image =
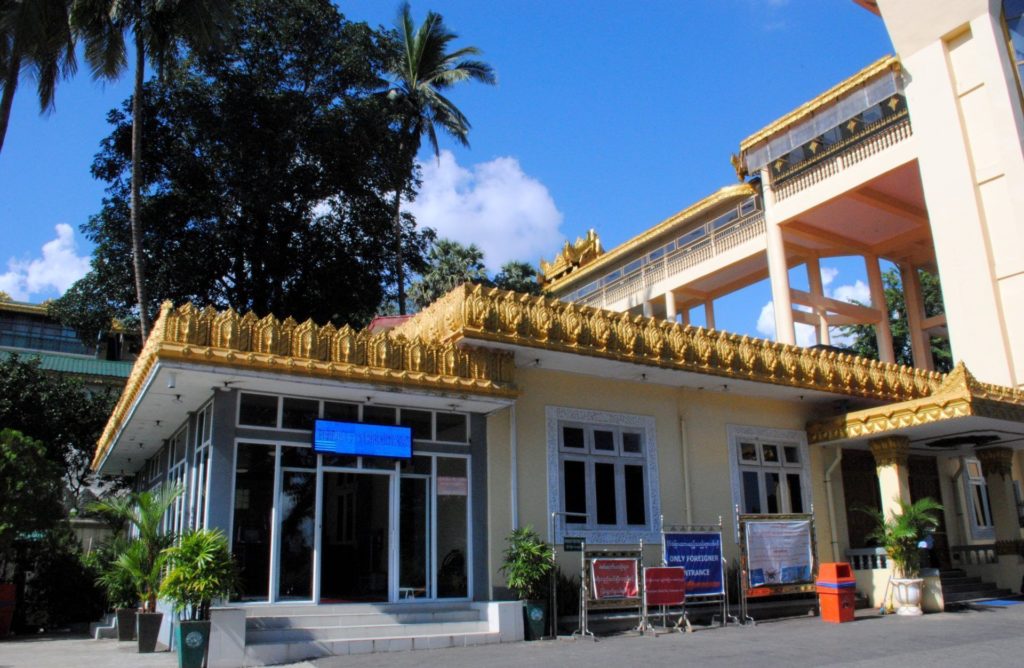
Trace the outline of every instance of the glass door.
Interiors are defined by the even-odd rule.
[[[398,595],[401,600],[428,598],[432,597],[430,575],[431,571],[430,546],[431,533],[430,516],[430,476],[417,477],[402,476],[400,480],[399,521],[399,574]]]
[[[393,474],[324,470],[322,476],[320,564],[320,603],[363,602],[387,602],[390,598],[391,548],[390,541],[392,518],[391,503]]]

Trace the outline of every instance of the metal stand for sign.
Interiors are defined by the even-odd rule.
[[[589,637],[596,640],[596,636],[589,628],[589,613],[591,609],[608,609],[637,608],[638,624],[635,630],[643,632],[643,596],[641,575],[643,542],[641,541],[637,549],[631,550],[608,550],[592,551],[584,550],[581,554],[581,586],[580,593],[579,626],[572,634],[573,638],[580,637]],[[636,599],[597,600],[591,597],[592,571],[592,561],[600,559],[631,559],[636,561],[636,567],[638,594]]]
[[[740,539],[741,556],[738,576],[740,589],[740,617],[745,624],[755,625],[757,621],[750,615],[749,599],[791,594],[804,594],[816,592],[815,580],[818,558],[813,506],[810,513],[794,514],[741,514],[737,505],[735,507],[736,524]],[[776,584],[766,584],[751,588],[750,579],[746,525],[750,522],[771,522],[774,521],[809,521],[811,570],[808,582]]]
[[[643,634],[649,632],[655,635],[657,632],[650,620],[647,584],[647,566],[642,568],[643,574],[641,580],[643,584],[642,597],[642,619],[639,629]],[[680,615],[676,620],[671,630],[683,632],[684,628],[687,633],[692,633],[693,629],[686,613],[686,596],[685,593],[679,606],[680,610]],[[669,631],[668,626],[668,606],[664,605],[660,605],[660,615],[662,618],[662,627],[663,631]]]
[[[728,599],[728,574],[727,561],[720,555],[722,579],[722,592],[718,594],[700,595],[695,595],[688,592],[683,613],[683,620],[688,630],[692,630],[686,608],[702,606],[716,606],[720,609],[712,615],[712,624],[719,620],[720,626],[725,627],[730,621],[736,624],[740,624],[740,620],[730,613]],[[665,533],[718,533],[720,546],[723,524],[720,516],[717,524],[700,525],[696,524],[674,525],[664,526],[662,517],[662,525],[663,565],[677,565],[668,563],[665,553],[666,540]]]

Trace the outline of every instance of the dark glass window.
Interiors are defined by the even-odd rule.
[[[277,411],[278,397],[271,395],[265,395],[242,393],[240,397],[239,424],[242,425],[264,427],[277,427]]]
[[[572,427],[563,427],[563,446],[566,448],[578,449],[582,450],[585,446],[584,437],[584,431],[582,428]]]
[[[598,451],[607,451],[614,452],[615,448],[614,437],[614,433],[610,431],[600,430],[594,430],[594,449]]]
[[[796,513],[804,513],[801,485],[801,478],[799,474],[787,473],[786,476],[790,500],[791,512]]]
[[[767,513],[779,513],[781,505],[780,475],[777,473],[766,473],[765,478],[767,509]]]
[[[283,398],[282,427],[288,429],[312,430],[319,413],[319,402],[315,400],[288,398]]]
[[[357,422],[359,418],[359,408],[358,404],[351,403],[331,402],[324,402],[324,419],[329,420],[343,422]]]
[[[432,413],[429,411],[422,411],[406,409],[402,409],[400,416],[400,424],[411,428],[413,438],[419,440],[433,440],[432,427]]]
[[[617,523],[615,473],[615,465],[608,463],[594,463],[597,524],[613,525]]]
[[[633,454],[642,454],[642,442],[640,433],[628,432],[623,432],[622,436],[623,442],[622,446],[623,452]]]
[[[240,595],[242,600],[267,600],[269,592],[271,533],[275,468],[275,446],[242,443],[238,445],[236,462],[232,550],[240,569]]]
[[[743,471],[742,477],[744,508],[743,512],[757,514],[761,512],[759,473],[751,471]]]
[[[284,446],[281,452],[281,466],[295,468],[316,468],[316,454],[311,447],[306,447]]]
[[[396,425],[396,409],[392,407],[380,406],[363,406],[363,423],[386,425]]]
[[[586,475],[584,462],[568,460],[563,463],[565,498],[565,511],[567,514],[566,523],[586,523],[587,504],[586,499]]]
[[[627,525],[646,525],[646,511],[643,467],[636,465],[625,465],[624,470]]]
[[[465,414],[438,412],[436,416],[437,441],[465,443],[468,441],[467,426],[467,417]]]

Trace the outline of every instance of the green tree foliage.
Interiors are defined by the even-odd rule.
[[[487,282],[487,276],[483,253],[476,245],[465,246],[455,241],[447,239],[439,239],[428,252],[426,269],[422,274],[420,279],[410,285],[409,295],[417,308],[424,308],[460,284],[467,282]]]
[[[188,620],[199,621],[209,620],[211,603],[216,599],[227,599],[237,588],[239,579],[236,564],[230,552],[227,537],[219,530],[202,529],[185,533],[176,545],[167,550],[168,571],[160,590],[161,597],[171,601],[176,612]]]
[[[899,271],[895,268],[890,268],[882,274],[885,297],[889,314],[895,359],[898,364],[913,366],[913,362],[906,303]],[[852,342],[848,346],[853,353],[876,359],[879,359],[877,342],[874,326],[866,324],[841,327],[841,334]],[[928,272],[919,272],[925,316],[930,317],[944,312],[941,289],[938,276]],[[930,337],[930,343],[935,369],[944,372],[951,370],[953,366],[952,355],[948,339],[935,337]]]
[[[536,279],[538,271],[528,263],[514,260],[505,263],[494,277],[492,282],[494,286],[506,290],[533,295],[542,295],[542,289]]]
[[[0,359],[0,428],[14,429],[42,443],[48,460],[59,467],[71,497],[68,501],[74,506],[78,506],[83,489],[94,479],[89,467],[96,443],[116,400],[113,391],[88,392],[80,379],[45,372],[41,369],[39,358],[11,355]]]
[[[537,600],[543,598],[547,589],[548,576],[554,566],[554,555],[551,546],[542,540],[530,525],[515,530],[506,538],[507,544],[500,570],[505,576],[508,587],[522,600]]]
[[[392,112],[397,120],[399,140],[398,160],[392,172],[393,257],[399,313],[406,314],[403,256],[404,233],[400,212],[401,197],[411,191],[415,172],[415,159],[425,134],[435,154],[439,154],[437,132],[438,128],[468,147],[469,119],[443,94],[457,83],[473,80],[492,85],[497,81],[490,65],[472,58],[481,52],[478,48],[471,46],[448,51],[457,36],[447,28],[441,15],[430,11],[417,29],[412,17],[410,5],[406,2],[401,5],[397,25],[398,48],[388,67],[391,84],[388,94]]]
[[[3,428],[0,432],[0,582],[11,576],[21,548],[57,524],[64,514],[61,502],[62,490],[60,469],[51,459],[44,444],[12,429]]]
[[[81,33],[85,42],[85,56],[96,78],[117,79],[127,68],[127,33],[131,32],[134,38],[134,83],[132,101],[131,144],[131,165],[129,214],[132,243],[132,262],[142,340],[146,339],[149,327],[142,241],[143,235],[140,212],[143,181],[143,121],[145,98],[145,70],[147,58],[162,75],[173,62],[182,42],[196,49],[207,49],[218,40],[223,29],[230,24],[232,4],[229,0],[190,0],[186,2],[169,2],[162,0],[74,0],[71,15],[71,23],[76,31]]]
[[[377,94],[390,45],[366,25],[347,22],[327,0],[246,0],[235,3],[235,22],[217,54],[194,52],[146,86],[144,177],[141,208],[147,293],[155,296],[146,309],[155,313],[159,300],[188,301],[338,324],[368,322],[386,296],[384,286],[391,283],[388,244],[392,225],[389,195],[397,144],[384,97]],[[109,114],[113,130],[94,161],[93,174],[109,185],[102,211],[82,227],[86,236],[96,244],[91,272],[58,303],[64,323],[93,327],[112,316],[128,316],[136,300],[131,270],[132,240],[130,231],[131,129],[130,104]],[[411,217],[402,219],[408,252],[417,260],[431,236],[415,233]]]
[[[54,110],[56,83],[76,72],[75,40],[69,24],[69,16],[72,0],[0,0],[0,151],[2,149],[8,126],[14,98],[22,74],[28,71],[35,80],[41,113]]]

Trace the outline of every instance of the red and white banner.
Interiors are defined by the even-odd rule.
[[[596,559],[591,562],[591,568],[593,595],[595,600],[609,600],[629,598],[636,598],[638,594],[638,564],[637,559],[615,558]]]
[[[685,569],[681,567],[649,567],[644,569],[644,588],[647,606],[668,606],[681,605],[685,602],[686,590],[686,578]]]

